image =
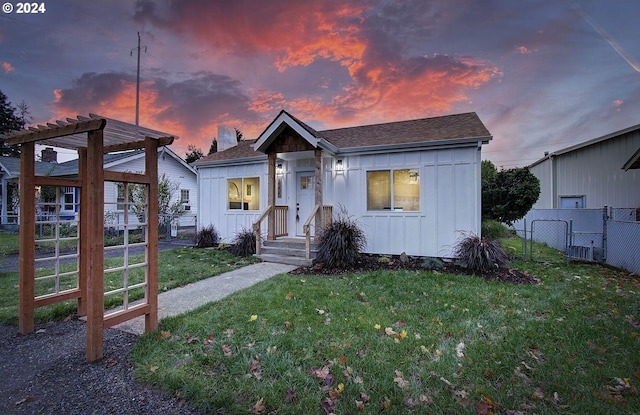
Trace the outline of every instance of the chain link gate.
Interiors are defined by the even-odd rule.
[[[553,219],[536,219],[531,222],[529,248],[529,256],[531,260],[541,261],[558,259],[558,254],[565,256],[570,245],[570,229],[569,222],[565,220]]]

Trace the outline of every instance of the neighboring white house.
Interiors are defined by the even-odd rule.
[[[182,204],[185,212],[179,219],[179,226],[196,226],[198,200],[197,187],[197,171],[167,147],[159,147],[158,152],[158,177],[160,178],[164,175],[173,183],[177,184],[178,188],[172,196],[171,203],[179,200]],[[125,152],[104,154],[104,168],[111,171],[139,173],[145,171],[145,164],[144,150],[134,150]],[[107,181],[104,186],[105,212],[105,220],[111,220],[117,223],[122,222],[124,203],[124,187],[122,183],[116,183]],[[78,159],[58,164],[50,175],[54,176],[75,177],[78,171]],[[74,193],[74,199],[62,204],[61,214],[67,213],[63,205],[77,206],[76,200],[79,196],[77,190]],[[131,219],[135,224],[135,217]]]
[[[178,189],[173,194],[171,204],[179,200],[182,204],[184,211],[178,222],[181,227],[195,227],[197,218],[198,196],[196,170],[167,147],[159,147],[158,152],[158,174],[161,179],[163,174],[173,183],[177,184]],[[20,158],[0,157],[0,224],[18,224],[18,200],[12,200],[12,194],[17,198],[18,181],[20,173]],[[144,164],[145,160],[143,150],[104,154],[104,168],[113,171],[139,173],[145,170]],[[117,223],[121,223],[123,218],[124,187],[121,183],[105,182],[105,212]],[[49,162],[36,162],[35,167],[37,176],[77,177],[78,171],[78,159],[56,164],[55,157]],[[69,187],[61,187],[59,191],[59,213],[64,218],[73,219],[77,212],[79,204],[79,192],[77,188]],[[132,216],[131,220],[134,224],[137,220]],[[51,150],[47,147],[44,151]]]
[[[18,189],[18,185],[20,173],[20,158],[0,156],[0,224],[18,224],[18,208],[19,204]],[[35,169],[36,175],[43,176],[50,175],[56,168],[58,164],[47,162],[35,162]]]
[[[532,173],[540,180],[541,194],[533,209],[575,208],[600,208],[607,206],[622,208],[640,208],[640,124],[631,127],[597,138],[551,153],[546,153],[544,157],[529,166]]]
[[[243,227],[249,229],[271,205],[273,213],[267,216],[269,232],[263,232],[266,239],[273,239],[280,236],[299,237],[304,234],[303,224],[315,217],[315,225],[322,221],[321,214],[312,215],[315,208],[327,212],[332,207],[334,217],[343,209],[361,225],[368,241],[364,252],[373,253],[449,257],[461,231],[480,232],[481,215],[481,147],[493,138],[475,113],[471,113],[337,129],[317,131],[283,110],[256,140],[242,141],[236,146],[200,159],[194,164],[198,171],[199,212],[198,227],[214,224],[224,241],[230,241]]]

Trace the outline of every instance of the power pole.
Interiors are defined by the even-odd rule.
[[[139,101],[140,79],[140,65],[141,43],[141,39],[140,32],[137,32],[138,38],[138,44],[137,48],[132,49],[130,54],[132,55],[133,51],[137,49],[137,68],[136,89],[136,106],[135,125],[139,127]],[[147,48],[145,45],[145,54],[147,50]]]

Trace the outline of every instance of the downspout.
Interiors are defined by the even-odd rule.
[[[553,153],[549,154],[550,172],[550,188],[552,205],[551,206],[552,209],[556,209],[558,207],[557,192],[557,182],[556,173],[555,158]]]

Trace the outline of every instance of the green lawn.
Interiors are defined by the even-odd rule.
[[[516,261],[511,266],[542,278],[543,285],[527,286],[484,281],[480,278],[432,272],[378,272],[337,276],[308,276],[280,275],[241,292],[181,316],[162,320],[159,332],[143,335],[133,350],[140,381],[153,384],[185,398],[209,413],[344,414],[348,413],[573,414],[599,413],[640,414],[640,336],[640,282],[628,274],[589,264],[568,263],[559,255],[556,261],[543,263]],[[517,252],[517,240],[509,241]]]
[[[255,262],[254,258],[241,259],[225,251],[185,248],[179,248],[172,250],[159,252],[159,270],[158,279],[160,292],[181,286]],[[18,324],[18,310],[19,274],[15,272],[0,272],[0,324]],[[75,315],[76,309],[76,301],[68,301],[36,309],[35,316],[36,322],[43,322],[55,320]],[[122,287],[122,272],[105,273],[105,291],[113,290]],[[36,295],[46,294],[51,292],[53,285],[52,281],[36,282]],[[122,302],[122,295],[115,295],[104,298],[106,308],[115,307]],[[123,266],[123,258],[110,258],[105,260],[105,269]],[[143,269],[138,269],[130,274],[130,283],[141,282],[144,278]],[[60,284],[68,288],[76,287],[76,278],[72,276],[63,279]],[[143,255],[136,255],[129,257],[129,264],[143,262]],[[143,293],[141,288],[131,294],[130,301],[141,298]],[[37,276],[53,274],[51,269],[37,270]],[[75,264],[63,266],[61,272],[69,271],[75,268]]]

